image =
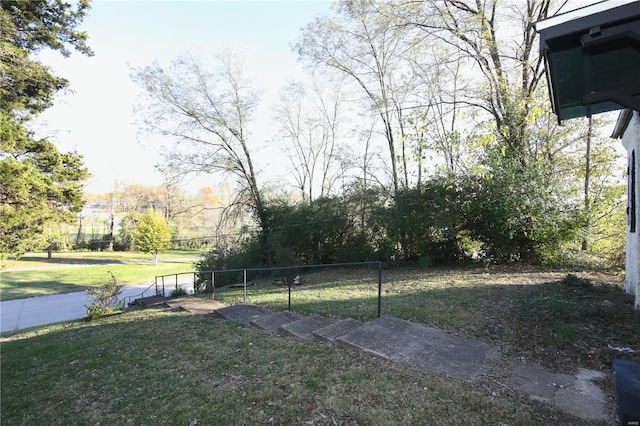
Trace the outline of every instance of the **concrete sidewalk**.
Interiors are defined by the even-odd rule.
[[[91,302],[88,295],[85,291],[5,301],[0,302],[0,332],[16,331],[27,328],[85,318],[87,310],[86,306]],[[123,286],[119,298],[122,299],[131,296],[137,296],[149,287],[149,283],[131,286]],[[150,292],[155,292],[155,288],[151,288]]]

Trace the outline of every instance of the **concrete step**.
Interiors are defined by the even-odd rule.
[[[255,305],[247,304],[240,304],[228,306],[214,310],[213,315],[214,318],[219,318],[242,323],[248,325],[253,321],[258,319],[272,315],[273,313],[267,309]]]
[[[289,311],[283,311],[276,313],[270,315],[261,317],[254,320],[249,323],[250,325],[267,332],[273,334],[280,334],[280,327],[285,324],[299,320],[303,318],[302,316]]]
[[[338,321],[328,326],[315,331],[312,333],[315,339],[318,340],[328,342],[334,342],[336,338],[337,338],[363,325],[363,322],[350,318]]]
[[[173,298],[166,300],[165,304],[174,309],[180,308],[192,314],[201,315],[208,315],[216,309],[224,307],[223,303],[208,299],[204,299],[188,296],[189,297]]]
[[[312,315],[312,316],[284,324],[280,328],[280,333],[283,335],[287,335],[305,340],[309,340],[313,339],[313,333],[318,330],[322,329],[337,322],[337,320],[316,315]]]
[[[483,342],[455,335],[419,324],[389,316],[383,316],[375,320],[367,323],[335,339],[336,344],[357,349],[398,362],[410,364],[429,372],[457,378],[475,380],[480,379],[482,375],[490,372],[498,361],[499,355],[495,349]]]
[[[268,310],[252,305],[236,305],[215,310],[213,316],[243,322],[274,334],[287,334],[305,339],[312,338],[332,342],[339,346],[356,349],[394,361],[414,366],[428,372],[464,380],[480,380],[494,368],[499,359],[499,352],[494,348],[482,342],[469,338],[459,336],[419,324],[389,316],[383,316],[366,324],[351,318],[335,322],[315,315],[307,318],[288,311],[273,314]],[[604,378],[603,373],[589,370],[579,371],[577,377],[550,373],[540,368],[529,368],[521,365],[510,372],[506,382],[526,394],[533,400],[548,403],[563,411],[589,421],[600,421],[608,418],[604,394],[592,380]],[[630,410],[621,407],[620,416],[628,420],[636,421],[637,411]],[[622,383],[616,383],[619,402],[624,406],[627,395],[621,395]],[[639,386],[635,385],[631,401],[637,402]]]
[[[145,309],[164,305],[164,304],[167,299],[165,296],[159,295],[144,297],[136,299],[128,305],[133,305],[138,306]]]

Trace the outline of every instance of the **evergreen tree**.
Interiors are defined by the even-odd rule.
[[[52,74],[48,67],[33,59],[32,53],[45,48],[53,49],[68,57],[70,46],[87,55],[93,54],[86,43],[87,35],[75,29],[82,20],[89,7],[88,1],[82,0],[75,9],[70,5],[61,1],[3,1],[0,5],[0,256],[20,255],[29,250],[41,249],[52,243],[50,230],[62,223],[70,223],[82,207],[82,182],[90,176],[83,165],[81,156],[75,153],[60,153],[52,143],[45,139],[36,139],[26,126],[30,119],[50,106],[57,91],[67,86],[68,81]]]

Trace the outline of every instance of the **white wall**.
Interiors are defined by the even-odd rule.
[[[635,306],[640,309],[640,240],[639,236],[640,232],[640,201],[640,112],[634,111],[630,122],[621,139],[624,146],[628,154],[628,158],[629,172],[631,169],[631,152],[635,150],[635,163],[636,174],[635,178],[636,222],[636,232],[630,233],[630,217],[628,217],[627,224],[626,264],[625,281],[625,288],[628,293],[635,295]],[[629,179],[628,190],[628,199],[630,204],[631,196],[631,183]]]

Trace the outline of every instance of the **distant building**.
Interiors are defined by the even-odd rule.
[[[639,228],[640,216],[638,203],[640,199],[640,112],[627,109],[620,112],[612,137],[620,139],[627,152],[628,166],[627,214],[627,228],[625,287],[628,293],[635,295],[635,307],[640,309],[640,247]]]

